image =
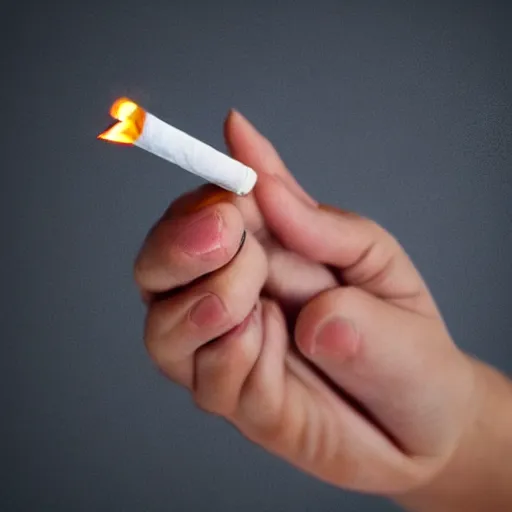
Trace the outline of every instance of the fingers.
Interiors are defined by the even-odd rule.
[[[267,276],[267,262],[263,250],[253,236],[248,233],[245,244],[238,255],[227,265],[199,281],[192,284],[184,290],[164,300],[153,302],[149,307],[146,324],[145,339],[147,349],[156,364],[165,371],[169,377],[181,383],[185,379],[190,387],[190,377],[191,359],[197,349],[214,339],[224,334],[242,322],[249,314],[257,302]],[[177,371],[184,372],[185,377],[176,375]],[[189,370],[183,370],[179,363],[183,363]]]
[[[261,349],[263,333],[261,304],[258,302],[251,312],[242,323],[224,335],[200,348],[195,354],[195,371],[193,395],[198,406],[206,411],[226,417],[231,417],[235,412],[238,406],[242,386],[253,368]]]
[[[245,434],[267,432],[278,428],[284,399],[284,384],[285,358],[288,336],[284,319],[274,304],[266,300],[262,300],[242,324],[214,342],[203,347],[197,352],[195,366],[195,382],[194,397],[198,405],[205,410],[226,417],[236,424]]]
[[[236,111],[232,110],[229,114],[225,122],[224,131],[227,145],[233,157],[252,168],[259,174],[265,173],[273,175],[284,182],[300,199],[310,204],[315,205],[316,203],[304,190],[288,170],[275,149],[269,141],[262,135],[255,128],[243,115]]]
[[[229,203],[224,202],[206,206],[192,214],[175,217],[164,216],[150,232],[143,245],[135,264],[135,279],[140,288],[147,293],[163,292],[190,282],[225,265],[235,254],[239,248],[244,230],[243,220],[237,208]]]
[[[320,294],[301,311],[296,326],[296,342],[299,350],[338,386],[354,398],[385,431],[408,453],[420,455],[432,455],[432,448],[436,447],[442,453],[449,453],[449,449],[455,445],[459,431],[460,421],[447,422],[446,418],[460,418],[460,413],[467,405],[466,390],[472,388],[469,369],[439,322],[421,317],[378,299],[357,288],[338,288]],[[454,389],[450,382],[468,383],[461,388]],[[421,428],[411,428],[411,424],[421,426]]]
[[[277,430],[283,426],[282,416],[285,399],[285,358],[287,353],[289,336],[284,316],[277,304],[268,300],[262,300],[262,339],[261,348],[257,359],[240,392],[240,401],[237,413],[233,419],[238,426],[243,426],[242,431],[247,435],[258,435],[260,439],[275,435]]]
[[[437,315],[437,309],[423,281],[405,252],[391,235],[375,223],[352,214],[346,214],[329,209],[312,206],[299,199],[281,182],[268,175],[262,175],[257,185],[256,196],[264,216],[270,228],[285,247],[302,255],[311,260],[337,267],[344,282],[361,288],[379,297],[391,300],[404,307],[420,311],[426,315]]]
[[[304,304],[317,294],[325,290],[339,285],[338,280],[332,271],[324,265],[313,262],[293,252],[286,250],[277,242],[272,240],[264,245],[268,259],[269,273],[264,292],[278,301],[290,322],[294,319]]]
[[[353,214],[343,213],[332,208],[320,207],[301,187],[288,170],[271,144],[239,112],[231,112],[225,123],[225,136],[233,156],[257,170],[259,178],[254,192],[264,218],[268,226],[287,249],[297,252],[308,259],[340,268],[342,279],[347,283],[361,288],[371,293],[428,316],[438,316],[438,311],[423,281],[411,261],[395,239],[377,224]]]

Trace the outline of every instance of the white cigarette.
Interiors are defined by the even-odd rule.
[[[119,121],[97,137],[101,139],[126,144],[134,145],[173,163],[190,172],[210,182],[239,195],[248,194],[253,188],[257,180],[257,176],[253,169],[235,160],[206,144],[168,124],[149,113],[132,101],[122,97],[114,103],[109,113]]]

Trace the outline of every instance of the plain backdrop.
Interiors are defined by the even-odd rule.
[[[315,481],[246,442],[232,427],[195,409],[188,395],[158,375],[146,356],[141,339],[144,313],[132,281],[132,262],[146,231],[173,198],[202,182],[192,176],[140,150],[107,145],[94,138],[107,125],[109,104],[119,95],[130,95],[154,113],[222,150],[222,121],[230,106],[239,109],[276,144],[291,169],[317,199],[371,216],[398,236],[427,280],[459,346],[506,371],[512,371],[512,236],[512,31],[510,2],[488,1],[221,1],[17,2],[4,0],[0,7],[1,108],[0,141],[2,247],[0,266],[2,290],[0,357],[0,511],[253,511],[334,512],[398,510],[385,500],[348,493]]]

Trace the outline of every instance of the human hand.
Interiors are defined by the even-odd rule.
[[[177,200],[150,232],[135,264],[135,278],[148,305],[145,339],[148,352],[159,368],[171,379],[189,389],[200,408],[225,417],[248,438],[305,471],[335,485],[354,490],[391,495],[407,494],[433,480],[454,457],[479,412],[481,388],[475,364],[455,347],[427,287],[397,241],[383,229],[368,219],[319,205],[300,188],[269,143],[240,114],[232,113],[226,122],[226,139],[234,156],[256,170],[260,177],[253,195],[240,198],[208,186]]]

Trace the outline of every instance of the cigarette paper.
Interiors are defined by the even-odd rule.
[[[233,159],[219,151],[170,125],[146,111],[134,102],[126,98],[120,98],[111,106],[110,115],[118,121],[98,136],[99,139],[136,146],[156,155],[210,182],[239,195],[246,195],[252,190],[257,180],[257,176],[253,169]]]

